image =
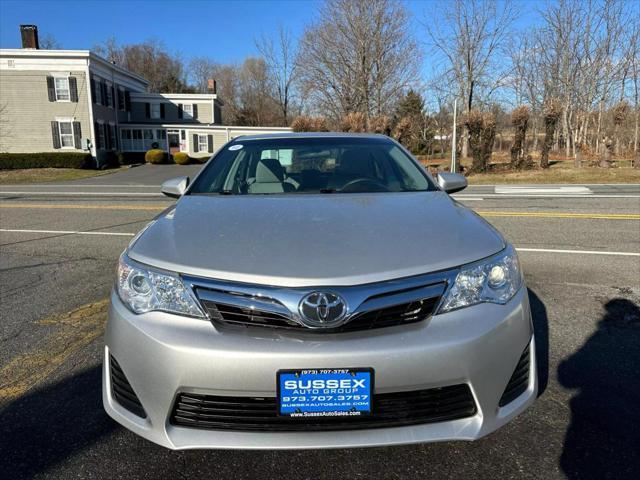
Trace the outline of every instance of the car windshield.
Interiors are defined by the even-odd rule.
[[[189,194],[237,194],[241,195],[264,194],[327,193],[396,192],[436,190],[422,169],[397,144],[383,137],[300,137],[296,138],[238,139],[224,147],[205,168],[202,174],[198,176],[189,190]]]

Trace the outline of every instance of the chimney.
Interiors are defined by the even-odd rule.
[[[37,25],[20,25],[20,29],[22,42],[22,48],[29,49],[39,49]]]
[[[215,80],[213,79],[208,79],[208,89],[209,93],[217,94],[217,85]]]

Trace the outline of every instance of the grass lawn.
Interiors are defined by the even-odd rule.
[[[38,183],[67,181],[91,177],[108,174],[122,170],[122,168],[105,170],[92,170],[78,169],[56,168],[39,168],[37,169],[20,169],[0,170],[0,184],[25,184]]]
[[[594,167],[573,168],[563,166],[553,165],[546,170],[513,171],[470,175],[468,179],[469,185],[496,184],[565,184],[634,183],[640,183],[640,169],[628,168],[610,168],[606,169]]]

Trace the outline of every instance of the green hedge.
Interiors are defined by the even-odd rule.
[[[74,168],[78,169],[95,167],[95,162],[90,153],[66,152],[44,152],[40,153],[0,153],[0,169],[46,168]]]
[[[192,162],[188,154],[183,152],[178,152],[173,154],[173,159],[176,164],[181,165],[186,165]]]
[[[161,164],[166,162],[166,155],[165,151],[158,149],[152,149],[147,151],[145,155],[145,159],[147,163],[156,164]]]

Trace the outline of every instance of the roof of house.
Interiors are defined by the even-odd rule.
[[[58,58],[62,59],[85,58],[94,61],[114,70],[121,74],[128,76],[148,86],[149,81],[143,77],[134,73],[115,64],[88,50],[55,50],[33,49],[22,49],[0,49],[0,57],[17,57],[46,58],[53,59]]]

